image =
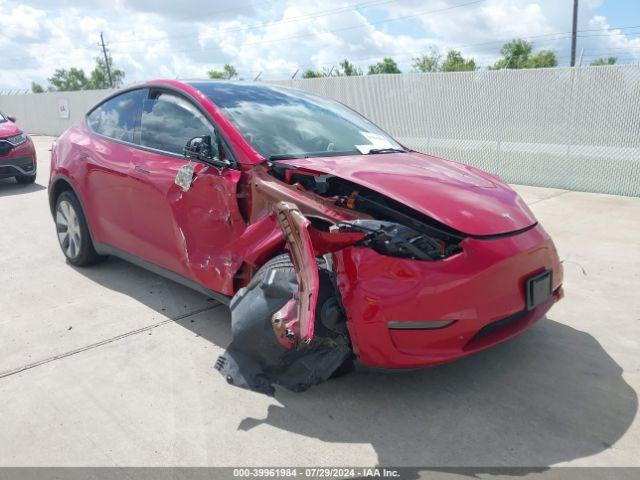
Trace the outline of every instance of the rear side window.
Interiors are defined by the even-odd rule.
[[[112,98],[102,104],[90,113],[87,117],[87,121],[90,128],[95,132],[110,138],[131,143],[139,143],[137,140],[136,129],[143,102],[147,95],[148,89],[140,89],[127,92]]]
[[[188,140],[194,137],[208,135],[215,140],[215,131],[204,115],[194,106],[189,102],[181,97],[168,93],[161,92],[157,95],[155,99],[145,100],[141,118],[141,145],[147,147],[166,152],[181,155]]]

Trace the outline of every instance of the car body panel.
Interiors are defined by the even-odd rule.
[[[338,284],[348,318],[348,326],[352,341],[363,363],[379,367],[415,367],[440,363],[470,353],[465,347],[475,334],[489,324],[525,310],[525,280],[549,268],[553,273],[553,290],[557,291],[562,284],[563,271],[552,241],[540,225],[526,232],[505,238],[488,240],[468,238],[462,242],[463,252],[439,262],[419,262],[380,255],[370,249],[358,247],[347,248],[334,254]],[[419,322],[449,320],[455,322],[446,327],[432,330],[404,330],[390,331],[388,322]],[[530,313],[529,325],[541,318],[546,310],[541,309]]]
[[[92,134],[83,122],[73,127],[62,135],[56,143],[58,160],[51,174],[60,173],[71,179],[87,210],[91,220],[92,233],[96,241],[112,245],[117,248],[128,251],[137,241],[132,230],[132,209],[136,207],[132,202],[132,180],[130,174],[132,170],[131,158],[135,151],[133,147]]]
[[[187,159],[139,149],[132,156],[133,169],[131,173],[132,179],[133,230],[137,241],[138,255],[155,264],[192,278],[214,290],[231,293],[225,280],[235,272],[229,272],[229,258],[225,253],[244,227],[244,223],[230,199],[234,199],[239,172],[229,169],[221,171],[201,163],[193,163],[194,173],[190,188],[186,192],[174,182],[179,169],[189,163]]]
[[[533,225],[536,221],[533,214],[519,196],[508,186],[496,178],[469,166],[414,152],[313,158],[287,160],[283,162],[298,167],[338,176],[388,196],[426,215],[443,224],[470,235],[495,235],[519,230]]]

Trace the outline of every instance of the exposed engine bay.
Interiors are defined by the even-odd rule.
[[[459,242],[466,236],[426,217],[415,211],[378,193],[360,186],[336,176],[293,172],[276,168],[274,173],[288,183],[329,200],[337,207],[345,208],[363,214],[363,218],[345,222],[329,227],[329,231],[361,231],[367,236],[358,243],[371,248],[382,254],[420,260],[440,260],[460,252]]]
[[[336,176],[320,174],[274,163],[269,168],[256,174],[250,183],[252,189],[243,208],[250,221],[265,215],[274,216],[283,234],[285,250],[262,266],[247,285],[238,291],[231,302],[233,340],[225,354],[219,357],[215,367],[230,384],[273,395],[275,383],[294,391],[301,391],[328,379],[337,372],[350,371],[353,359],[340,293],[331,270],[330,252],[353,246],[370,248],[383,255],[428,262],[438,261],[462,252],[460,245],[465,236],[385,196]]]

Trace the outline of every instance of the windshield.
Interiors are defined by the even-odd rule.
[[[230,120],[243,136],[259,153],[268,158],[283,158],[299,156],[329,156],[355,154],[364,154],[374,151],[394,149],[400,150],[403,148],[387,134],[357,113],[337,102],[300,91],[270,86],[224,82],[197,82],[191,84],[208,97],[225,112]]]

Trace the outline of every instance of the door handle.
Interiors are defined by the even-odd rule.
[[[150,174],[151,172],[142,168],[138,166],[136,166],[135,165],[134,170],[140,173],[146,174]]]

